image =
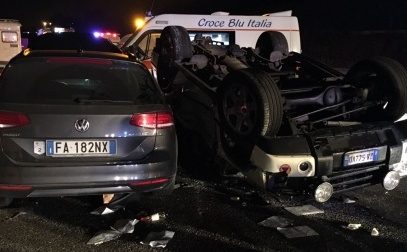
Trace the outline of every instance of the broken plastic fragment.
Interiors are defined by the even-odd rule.
[[[379,236],[380,234],[377,228],[373,228],[371,232],[371,236]]]
[[[358,229],[363,225],[359,224],[351,223],[346,226],[342,226],[345,228],[351,230],[356,230]]]
[[[113,213],[119,210],[125,208],[122,206],[117,205],[115,206],[102,206],[96,209],[89,214],[96,215],[105,215]]]
[[[26,215],[28,213],[26,212],[23,211],[19,212],[15,214],[6,220],[13,220],[22,215]]]
[[[316,231],[311,228],[307,226],[297,226],[295,227],[283,228],[277,227],[277,230],[281,233],[287,238],[289,239],[294,238],[306,237],[311,236],[315,236],[319,235]]]
[[[122,234],[127,233],[133,233],[134,231],[134,226],[140,221],[136,219],[132,220],[126,219],[122,219],[117,221],[116,221],[114,225],[111,228],[122,233]]]
[[[293,214],[297,216],[306,215],[320,214],[324,213],[324,211],[315,207],[311,205],[304,205],[302,206],[290,207],[286,207],[285,210],[286,210]]]
[[[140,218],[139,217],[140,221],[145,222],[154,222],[164,220],[166,218],[166,214],[162,213],[157,213],[149,216],[145,216]]]
[[[170,231],[164,231],[160,232],[150,232],[147,236],[144,241],[141,242],[141,244],[148,245],[154,248],[159,248],[157,247],[165,248],[170,240],[172,239],[175,233],[176,232]]]
[[[131,220],[127,219],[123,219],[115,222],[115,223],[111,228],[111,230],[103,231],[97,234],[93,237],[86,243],[89,245],[97,245],[110,241],[118,239],[122,234],[133,233],[134,231],[134,226],[138,223],[138,219]]]
[[[343,202],[346,204],[352,204],[356,202],[356,201],[347,197],[343,199]]]
[[[110,203],[114,197],[116,195],[112,194],[103,194],[103,203],[106,204]]]
[[[87,243],[87,245],[99,245],[106,242],[118,239],[122,234],[122,233],[116,230],[107,230],[109,231],[104,231],[100,233],[99,233],[90,239]]]
[[[284,228],[293,225],[293,221],[284,217],[278,216],[272,216],[258,223],[258,225],[271,228]]]

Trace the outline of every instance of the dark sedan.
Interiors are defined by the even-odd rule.
[[[8,206],[13,198],[53,196],[86,195],[110,193],[145,192],[171,189],[175,180],[177,157],[177,143],[172,113],[169,106],[165,104],[163,96],[147,71],[142,65],[128,60],[126,55],[113,53],[62,51],[26,51],[9,62],[0,79],[0,206]]]

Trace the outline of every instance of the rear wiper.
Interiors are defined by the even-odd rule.
[[[134,104],[134,102],[130,101],[123,100],[119,100],[101,99],[89,99],[75,98],[73,101],[80,104],[93,104],[102,103],[119,104]]]

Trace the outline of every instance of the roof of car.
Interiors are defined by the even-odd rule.
[[[71,50],[94,51],[98,51],[116,53],[121,53],[122,51],[110,41],[104,38],[96,38],[93,34],[72,32],[66,32],[64,33],[47,33],[34,38],[29,42],[28,48],[35,50]]]
[[[124,60],[133,61],[128,55],[121,53],[102,52],[98,51],[89,51],[67,50],[36,50],[26,49],[16,58],[29,57],[82,57],[97,58],[101,58],[119,60]]]

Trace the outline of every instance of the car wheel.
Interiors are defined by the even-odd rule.
[[[0,197],[0,208],[4,208],[10,206],[13,201],[13,199],[12,198],[4,197]]]
[[[278,51],[280,52],[284,55],[288,55],[289,51],[287,39],[285,37],[281,32],[271,31],[266,31],[268,32],[263,32],[258,39],[256,43],[256,47],[259,51],[259,55],[263,57],[264,58],[269,59],[272,52]]]
[[[346,76],[345,81],[357,88],[362,88],[362,91],[358,93],[360,98],[363,103],[370,102],[378,105],[368,110],[361,116],[363,120],[371,121],[374,120],[386,120],[395,121],[404,115],[407,111],[407,71],[400,63],[392,59],[384,57],[378,57],[370,59],[364,60],[355,64],[348,72]]]
[[[236,137],[240,140],[246,139],[251,140],[259,136],[268,136],[277,134],[282,122],[283,110],[281,95],[279,89],[274,81],[267,73],[253,69],[244,69],[230,73],[223,81],[218,90],[219,102],[218,107],[220,120],[225,129],[226,133],[233,138]]]
[[[187,31],[184,27],[178,26],[166,26],[162,32],[160,38],[160,44],[158,52],[159,53],[157,65],[157,74],[158,82],[163,92],[169,92],[173,89],[173,85],[172,85],[178,71],[177,67],[175,66],[174,61],[181,61],[192,57],[192,52],[193,48]]]

